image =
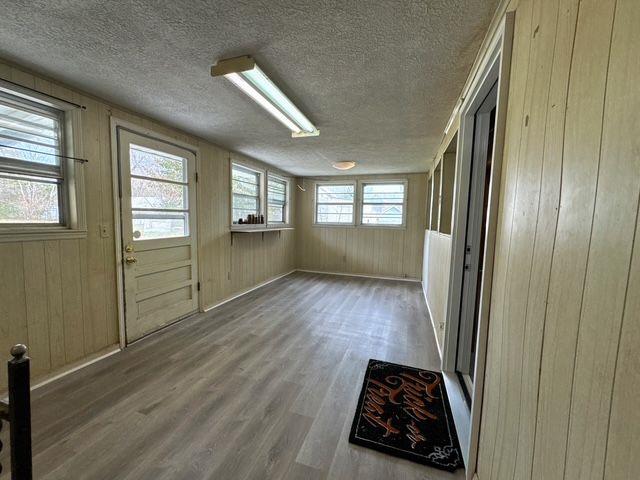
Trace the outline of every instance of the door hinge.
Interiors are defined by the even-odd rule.
[[[195,172],[195,182],[197,183],[199,180],[198,172]]]
[[[201,285],[199,281],[197,283],[197,291],[200,291],[201,289]]]

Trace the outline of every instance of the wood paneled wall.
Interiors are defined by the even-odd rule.
[[[422,260],[423,238],[426,225],[426,174],[410,174],[404,175],[339,176],[338,180],[381,179],[408,179],[407,208],[407,220],[405,229],[357,227],[314,226],[314,208],[315,182],[320,179],[305,178],[306,192],[297,191],[298,216],[296,222],[298,233],[298,268],[307,270],[404,278],[420,279],[422,270]]]
[[[423,287],[436,336],[440,352],[444,350],[444,343],[447,312],[451,255],[451,236],[430,230],[425,231],[423,270],[422,275]]]
[[[113,199],[112,192],[110,120],[111,115],[178,140],[199,147],[200,182],[198,192],[199,260],[202,285],[201,296],[203,306],[210,306],[274,277],[295,269],[295,232],[266,233],[263,239],[261,234],[236,234],[232,246],[229,228],[229,180],[230,153],[209,143],[28,72],[16,66],[0,61],[0,78],[86,106],[83,112],[82,131],[84,154],[89,161],[85,166],[86,207],[88,232],[85,238],[7,243],[0,241],[0,358],[7,358],[10,346],[19,342],[29,345],[34,381],[71,364],[85,360],[115,346],[118,340]],[[6,368],[0,368],[0,392],[6,388]],[[100,225],[105,225],[110,234],[102,239]]]
[[[640,251],[638,214],[640,187],[640,91],[637,86],[640,73],[640,2],[633,0],[512,0],[507,9],[516,11],[516,19],[497,232],[478,469],[479,480],[530,479],[637,479],[637,455],[640,450],[640,415],[636,404],[640,394]]]

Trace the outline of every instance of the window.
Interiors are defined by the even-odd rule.
[[[63,140],[64,112],[29,100],[0,91],[0,224],[25,226],[34,225],[66,225],[65,201],[65,163],[60,155],[64,155]]]
[[[402,182],[373,182],[373,183],[362,183],[362,198],[361,221],[362,225],[395,226],[402,226],[404,223],[406,184]]]
[[[236,224],[240,223],[240,218],[244,224],[249,215],[260,215],[261,211],[261,172],[249,168],[238,164],[232,164],[232,223]]]
[[[316,186],[316,213],[315,218],[317,224],[334,224],[339,225],[344,224],[353,226],[355,217],[354,211],[355,199],[355,183],[318,183]]]
[[[129,151],[130,155],[132,228],[134,232],[134,240],[143,240],[189,236],[188,171],[187,159],[130,143]]]
[[[287,180],[271,174],[268,175],[267,194],[267,215],[269,224],[288,224],[288,184]]]

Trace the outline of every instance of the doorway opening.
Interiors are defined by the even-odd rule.
[[[473,134],[472,159],[466,222],[464,248],[464,262],[462,278],[462,290],[459,321],[456,361],[456,372],[462,380],[462,386],[466,393],[465,397],[470,406],[474,379],[478,338],[478,331],[483,275],[486,259],[484,255],[488,228],[487,221],[491,175],[493,164],[493,151],[497,103],[497,80],[482,103],[473,114]]]

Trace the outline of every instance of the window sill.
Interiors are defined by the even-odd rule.
[[[295,229],[291,226],[284,225],[278,226],[265,226],[262,224],[258,224],[250,225],[250,224],[245,227],[241,227],[235,226],[231,227],[231,232],[250,233],[263,232],[276,231],[291,230]]]
[[[326,228],[361,228],[373,230],[378,229],[401,230],[406,230],[406,225],[400,225],[396,226],[388,225],[370,225],[360,224],[356,225],[352,224],[342,224],[320,223],[315,223],[311,226],[315,227]]]
[[[56,240],[81,239],[87,238],[87,231],[63,228],[48,228],[43,228],[24,229],[14,228],[0,229],[0,243],[33,241]]]

